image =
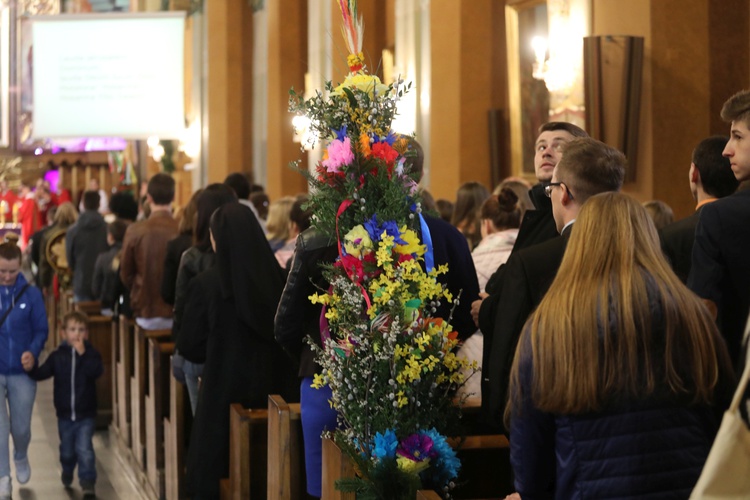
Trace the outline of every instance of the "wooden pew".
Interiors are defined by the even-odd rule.
[[[133,343],[133,354],[134,358],[133,373],[130,381],[131,421],[131,450],[136,465],[142,471],[146,471],[145,411],[145,400],[147,388],[149,358],[147,354],[147,345],[148,339],[168,339],[171,335],[171,330],[145,330],[136,325]]]
[[[113,370],[112,347],[113,343],[112,334],[112,322],[111,317],[98,315],[89,315],[89,326],[88,331],[89,341],[92,345],[101,355],[104,367],[104,372],[96,381],[97,408],[96,427],[99,429],[106,429],[112,421],[113,415]]]
[[[169,360],[174,351],[175,344],[171,342],[162,342],[157,338],[148,338],[148,392],[145,397],[145,428],[146,450],[146,468],[148,481],[158,498],[164,498],[165,493],[164,456],[164,420],[168,415],[170,397],[169,395],[171,372]]]
[[[416,496],[416,500],[443,500],[435,491],[431,490],[418,490]]]
[[[131,443],[131,402],[130,397],[131,379],[134,368],[133,346],[134,338],[134,322],[121,314],[118,321],[117,350],[117,355],[114,359],[116,384],[117,404],[118,415],[116,421],[115,433],[120,444],[126,449],[130,449]]]
[[[101,315],[101,301],[81,301],[74,304],[74,309],[84,313],[90,316],[94,316]]]
[[[49,352],[53,351],[57,346],[59,342],[59,331],[58,316],[59,312],[58,307],[58,302],[50,289],[49,293],[45,296],[45,309],[47,314],[49,335],[45,344],[45,349]]]
[[[451,494],[454,499],[479,498],[502,498],[513,492],[510,476],[509,445],[507,438],[502,435],[486,435],[482,436],[468,436],[462,441],[458,439],[448,440],[457,449],[457,453],[462,462],[461,472],[455,482],[459,487]],[[351,461],[330,438],[323,438],[322,498],[328,500],[354,500],[354,495],[337,491],[335,485],[336,480],[347,477],[353,477],[355,472]],[[418,493],[417,498],[435,498],[420,496],[429,494],[425,491]]]
[[[191,412],[190,405],[185,403],[188,401],[187,388],[174,377],[169,376],[169,409],[168,414],[164,419],[164,449],[165,499],[170,500],[178,500],[185,496],[183,484],[184,476],[184,458],[187,430],[186,420],[192,417],[191,415],[186,418],[187,413]],[[170,373],[173,358],[170,356]]]
[[[230,456],[229,479],[221,479],[221,500],[237,500],[258,499],[267,498],[268,411],[264,409],[254,410],[245,409],[240,404],[232,404],[230,408]]]
[[[330,500],[355,500],[355,495],[352,493],[344,493],[336,489],[335,483],[339,478],[353,477],[355,473],[352,461],[342,451],[330,437],[324,437],[322,443],[322,482],[321,499]]]
[[[303,442],[300,407],[299,403],[287,404],[279,395],[269,395],[268,412],[268,498],[280,500],[290,500],[303,498],[305,491],[305,476],[303,450]]]
[[[111,374],[112,414],[112,418],[109,429],[111,435],[118,435],[120,431],[119,415],[120,417],[119,404],[117,369],[117,362],[119,358],[119,323],[118,318],[112,316],[111,327],[111,364],[104,369],[109,370]]]

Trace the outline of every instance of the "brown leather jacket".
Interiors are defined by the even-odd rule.
[[[169,212],[162,211],[152,212],[148,219],[130,225],[127,230],[123,242],[120,275],[123,282],[130,290],[131,306],[136,318],[172,317],[172,307],[164,302],[160,294],[167,243],[178,235],[178,224]]]

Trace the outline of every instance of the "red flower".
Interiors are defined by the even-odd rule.
[[[382,159],[387,165],[390,173],[394,165],[395,161],[398,157],[399,153],[394,149],[386,142],[379,142],[372,145],[371,150],[374,157]]]
[[[357,283],[361,283],[364,278],[364,269],[361,260],[351,255],[344,255],[340,260],[336,262],[335,266],[343,268],[350,279]]]
[[[329,172],[325,167],[320,164],[316,165],[317,178],[319,182],[325,183],[335,188],[339,183],[339,182],[345,178],[345,174],[342,172]]]
[[[399,264],[403,262],[413,260],[413,256],[410,254],[399,254],[398,261]]]

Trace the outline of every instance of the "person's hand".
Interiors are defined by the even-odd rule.
[[[506,500],[521,500],[521,496],[517,493],[513,493],[511,494],[506,496],[505,499]]]
[[[478,321],[479,313],[483,301],[490,295],[484,292],[479,292],[480,299],[472,302],[471,311],[472,318],[476,326],[479,327]]]
[[[70,341],[70,343],[74,349],[78,352],[79,355],[83,355],[85,352],[85,348],[83,336],[77,336],[76,338]]]
[[[35,357],[30,351],[26,351],[22,354],[21,359],[22,366],[27,373],[32,370],[35,364]]]

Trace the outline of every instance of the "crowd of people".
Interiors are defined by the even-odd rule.
[[[459,391],[481,399],[483,425],[509,436],[517,498],[687,497],[698,478],[745,361],[750,290],[750,261],[743,255],[749,238],[750,190],[741,190],[740,182],[750,180],[750,92],[740,92],[725,103],[721,115],[730,125],[730,136],[711,136],[697,144],[686,166],[689,188],[696,202],[696,213],[676,223],[664,203],[641,204],[621,192],[627,166],[625,155],[570,123],[551,122],[541,126],[535,146],[535,186],[519,178],[506,179],[492,190],[475,181],[459,186],[455,200],[435,200],[424,190],[423,203],[436,265],[448,264],[450,271],[439,279],[461,298],[452,310],[444,303],[434,314],[449,320],[463,342],[460,353],[478,362],[483,369]],[[13,437],[16,480],[23,485],[31,474],[27,452],[36,381],[55,376],[55,402],[60,422],[62,483],[70,487],[76,465],[84,493],[94,495],[92,386],[102,369],[100,356],[86,340],[86,316],[65,316],[60,328],[64,343],[40,365],[39,358],[48,333],[42,297],[63,284],[58,265],[47,248],[64,232],[64,251],[75,301],[100,301],[102,314],[130,316],[142,329],[171,329],[176,346],[172,375],[187,385],[194,419],[187,454],[186,487],[192,499],[219,498],[219,480],[229,472],[229,404],[263,408],[270,393],[301,403],[308,495],[321,496],[321,431],[337,428],[336,414],[328,404],[329,391],[311,389],[312,377],[319,372],[310,344],[320,344],[320,307],[307,298],[327,286],[320,265],[336,261],[337,244],[314,231],[304,194],[272,200],[240,172],[196,191],[187,205],[174,215],[175,180],[163,172],[150,177],[142,205],[129,193],[106,193],[92,181],[76,208],[70,200],[53,199],[44,183],[19,195],[35,218],[17,244],[0,244],[0,380],[7,403],[0,412],[0,498],[11,498],[9,436]],[[0,182],[0,209],[17,203]],[[421,147],[414,141],[413,171],[423,171]],[[24,259],[33,263],[33,287],[20,271]],[[669,463],[667,472],[652,466]]]

